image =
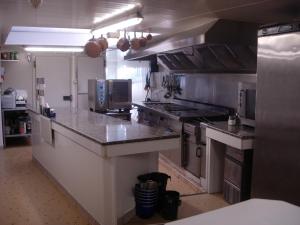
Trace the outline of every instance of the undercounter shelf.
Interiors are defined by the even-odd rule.
[[[30,137],[31,135],[31,133],[26,133],[28,134],[16,134],[8,135],[4,134],[5,138],[9,138],[20,137]]]
[[[15,107],[17,108],[2,109],[2,114],[3,134],[3,143],[5,148],[6,146],[6,139],[13,138],[30,138],[31,136],[31,121],[28,112],[28,108],[24,107]]]

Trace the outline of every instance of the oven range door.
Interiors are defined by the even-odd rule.
[[[195,176],[199,178],[201,177],[205,178],[206,164],[206,145],[202,143],[198,144],[193,140],[192,135],[189,135],[187,138],[185,152],[186,163],[185,168],[187,170]]]

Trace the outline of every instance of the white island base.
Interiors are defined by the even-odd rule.
[[[101,225],[115,225],[125,223],[133,214],[135,206],[133,191],[134,184],[137,183],[137,176],[141,174],[158,170],[158,151],[173,149],[179,145],[179,138],[163,139],[108,145],[102,145],[56,123],[49,121],[40,115],[32,114],[33,130],[32,140],[33,150],[33,158],[38,161],[51,176],[79,203],[81,207]],[[46,130],[50,128],[50,135]]]

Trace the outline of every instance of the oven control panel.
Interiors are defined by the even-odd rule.
[[[102,107],[105,105],[106,101],[106,84],[105,80],[98,80],[97,85],[97,96],[98,104],[101,108]]]

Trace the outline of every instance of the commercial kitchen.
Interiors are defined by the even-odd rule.
[[[0,0],[0,77],[1,102],[0,137],[0,225],[55,225],[87,225],[199,225],[300,225],[300,219],[300,134],[300,2],[296,0],[235,0],[229,1],[209,0],[97,0]]]

